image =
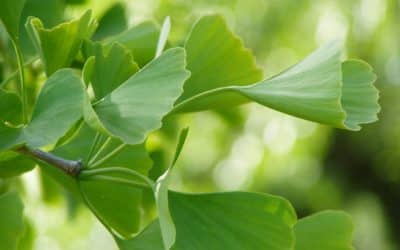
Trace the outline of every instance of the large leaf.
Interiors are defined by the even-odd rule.
[[[159,35],[159,28],[152,22],[144,22],[125,31],[121,33],[107,39],[103,42],[107,45],[110,45],[114,42],[118,42],[122,44],[129,49],[132,53],[134,57],[136,62],[141,66],[143,66],[149,62],[154,58],[156,51]]]
[[[293,227],[296,222],[296,216],[294,210],[288,201],[278,197],[264,194],[240,192],[202,194],[186,194],[174,192],[169,192],[170,211],[176,228],[176,238],[175,243],[171,249],[180,250],[192,249],[197,250],[209,249],[214,250],[227,249],[234,250],[253,249],[286,250],[293,249],[295,241]],[[165,250],[160,242],[160,227],[157,220],[135,238],[124,242],[120,241],[119,245],[122,250],[142,249]],[[146,249],[146,240],[148,244]]]
[[[25,0],[2,0],[1,4],[0,13],[0,18],[9,34],[14,41],[17,41],[19,36],[19,27],[20,19],[23,8],[25,4]]]
[[[31,121],[24,127],[10,127],[0,122],[0,138],[3,138],[0,142],[0,150],[8,149],[21,144],[26,144],[34,148],[38,148],[55,143],[59,138],[65,134],[68,130],[82,115],[82,110],[84,93],[84,89],[80,79],[70,68],[58,71],[49,78],[41,90],[34,109]]]
[[[131,54],[126,48],[117,43],[113,43],[107,52],[104,49],[100,43],[93,43],[85,40],[83,48],[86,57],[95,56],[95,61],[93,70],[91,73],[91,83],[96,99],[99,100],[111,92],[125,81],[136,72],[137,72],[139,68],[136,63],[135,63]]]
[[[60,24],[50,29],[45,29],[40,19],[33,17],[28,18],[26,25],[29,34],[45,66],[46,74],[50,75],[59,69],[69,66],[79,50],[83,40],[90,37],[94,30],[95,26],[95,22],[91,20],[91,12],[88,11],[78,19],[72,20],[72,21]]]
[[[127,237],[138,231],[140,223],[140,207],[142,191],[129,186],[125,186],[107,181],[100,180],[80,179],[79,182],[82,194],[89,204],[90,208],[101,221],[121,235]],[[152,163],[145,149],[143,144],[139,145],[127,146],[118,153],[112,158],[97,167],[99,169],[111,167],[121,167],[131,169],[146,175]],[[67,159],[82,159],[86,167],[96,132],[84,124],[67,143],[56,148],[52,153]],[[53,167],[46,165],[41,165],[43,170],[75,195],[80,196],[76,180],[66,175]],[[102,152],[98,156],[98,160],[111,152],[122,143],[117,140],[112,140],[107,145]],[[100,140],[100,144],[105,143],[105,138]],[[106,173],[103,175],[113,177],[112,174]],[[117,211],[116,208],[124,208]]]
[[[221,87],[233,85],[247,85],[258,81],[262,79],[263,73],[261,69],[256,66],[255,59],[250,50],[244,47],[243,41],[230,30],[222,17],[217,15],[203,17],[195,24],[185,45],[187,53],[187,67],[191,72],[191,78],[185,83],[183,95],[179,99],[177,103],[180,103],[196,95]],[[228,107],[242,103],[247,100],[239,96],[235,97],[225,95],[214,99],[209,103],[199,102],[186,107],[185,111],[192,111],[204,109],[222,107]]]
[[[15,125],[20,124],[22,121],[22,106],[20,98],[15,94],[11,92],[3,91],[5,90],[0,90],[0,121],[4,122],[8,122]]]
[[[184,81],[188,78],[189,73],[185,68],[185,51],[181,48],[175,48],[167,51],[147,65],[123,83],[117,88],[92,107],[103,127],[113,136],[120,139],[128,144],[138,144],[143,142],[148,133],[161,127],[161,120],[172,108],[173,104],[182,92],[182,88]],[[94,124],[92,118],[85,115],[85,119],[95,128],[98,128],[98,123]]]
[[[352,242],[353,228],[354,227],[350,216],[343,212],[337,211],[324,211],[299,220],[295,227],[296,239],[296,245],[295,250],[353,250]]]
[[[272,78],[247,86],[227,86],[202,93],[176,105],[174,112],[200,109],[205,105],[212,105],[217,98],[229,96],[242,96],[266,106],[291,115],[340,128],[352,130],[360,130],[360,124],[376,121],[376,115],[380,108],[377,102],[378,92],[372,84],[376,78],[370,67],[364,62],[352,60],[341,63],[341,46],[337,43],[330,43],[320,48],[305,59],[291,68]]]
[[[24,230],[23,211],[23,206],[22,202],[16,193],[10,193],[12,192],[0,195],[0,243],[1,249],[13,250],[17,249],[17,243],[22,235]]]

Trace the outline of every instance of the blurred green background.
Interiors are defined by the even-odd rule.
[[[345,41],[348,56],[363,59],[371,64],[378,75],[377,86],[381,92],[380,102],[382,106],[379,122],[366,126],[358,133],[337,130],[288,116],[254,104],[250,104],[229,110],[207,112],[185,115],[176,120],[167,120],[163,130],[151,136],[148,145],[155,162],[162,163],[166,157],[165,149],[173,150],[169,137],[174,137],[173,129],[183,125],[190,125],[190,133],[181,158],[174,174],[173,189],[195,192],[242,190],[270,193],[283,196],[290,200],[297,210],[300,217],[325,209],[342,209],[352,214],[356,227],[354,245],[361,250],[391,250],[400,248],[400,0],[324,0],[320,1],[302,0],[176,0],[116,1],[46,0],[48,6],[61,6],[59,12],[47,14],[68,19],[79,15],[86,9],[91,8],[99,19],[113,7],[113,15],[127,18],[126,26],[132,26],[148,19],[161,23],[166,16],[170,16],[172,21],[170,43],[176,45],[183,44],[187,33],[194,22],[201,16],[208,13],[221,13],[234,31],[241,36],[247,46],[253,50],[259,65],[263,67],[266,76],[271,76],[295,63],[319,46],[333,39]],[[25,193],[24,198],[32,240],[27,239],[27,244],[41,250],[116,249],[112,239],[87,209],[68,201],[68,195],[50,179],[36,170],[22,176],[22,181],[10,180],[18,182]],[[162,164],[151,173],[155,175],[162,171]],[[59,20],[49,20],[49,24],[55,24]]]

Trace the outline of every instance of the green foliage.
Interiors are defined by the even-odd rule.
[[[325,211],[313,215],[300,220],[295,227],[296,238],[297,240],[295,250],[316,250],[320,249],[333,250],[353,250],[352,241],[353,225],[350,216],[345,213],[336,211]]]
[[[145,22],[128,29],[122,5],[116,4],[101,18],[99,27],[92,38],[96,25],[89,10],[79,18],[46,29],[38,17],[30,17],[26,20],[20,20],[24,2],[6,1],[0,12],[0,17],[12,40],[18,40],[19,23],[26,21],[26,27],[48,78],[37,95],[30,94],[35,103],[32,114],[23,114],[26,106],[24,70],[19,45],[14,43],[18,57],[21,87],[19,95],[9,91],[13,86],[0,91],[0,178],[14,177],[35,167],[32,160],[20,155],[21,149],[43,150],[40,157],[30,154],[45,173],[53,178],[69,192],[71,196],[85,204],[113,236],[121,249],[252,249],[289,250],[318,249],[337,250],[352,249],[352,226],[350,218],[342,212],[324,212],[299,220],[291,204],[283,198],[265,194],[241,192],[191,194],[170,190],[171,176],[188,133],[187,129],[183,130],[178,139],[176,152],[169,167],[155,182],[148,177],[151,167],[161,169],[157,160],[153,165],[148,152],[152,142],[145,143],[151,133],[163,128],[164,119],[174,119],[182,113],[214,109],[231,108],[247,102],[254,102],[297,117],[349,130],[360,130],[360,125],[376,121],[379,110],[377,89],[373,85],[376,77],[368,63],[357,60],[342,61],[342,46],[334,42],[320,48],[298,63],[274,77],[263,80],[263,72],[257,65],[252,53],[219,15],[201,17],[189,33],[183,48],[167,41],[171,26],[170,19],[166,18],[160,30],[153,22]],[[0,226],[0,245],[14,249],[23,227],[22,204],[16,195],[8,193],[0,196],[0,214],[4,217]],[[144,212],[149,192],[153,197],[157,218],[146,227],[151,211]],[[82,166],[77,176],[58,170],[70,167],[72,159],[75,168]],[[32,117],[25,123],[24,116]]]
[[[22,202],[16,193],[10,192],[0,195],[0,217],[1,221],[0,226],[0,237],[1,247],[4,249],[14,250],[17,249],[17,243],[19,239],[22,235],[24,231],[23,210],[23,206]]]

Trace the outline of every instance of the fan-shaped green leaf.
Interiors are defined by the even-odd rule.
[[[278,75],[269,79],[248,86],[227,86],[200,93],[176,105],[173,112],[181,112],[187,110],[195,110],[200,102],[200,109],[205,105],[213,105],[214,101],[223,97],[242,96],[266,106],[291,115],[340,128],[352,130],[360,130],[359,124],[373,122],[376,118],[376,113],[380,110],[377,101],[378,92],[372,84],[376,77],[367,63],[352,60],[341,63],[341,46],[337,43],[331,43],[320,48],[299,63]]]
[[[153,59],[156,52],[157,44],[159,37],[160,32],[158,27],[152,22],[144,22],[125,31],[119,34],[109,38],[104,41],[106,46],[110,46],[114,42],[119,42],[131,51],[136,62],[142,67]]]
[[[25,4],[25,0],[2,0],[1,4],[0,13],[0,19],[3,23],[5,27],[11,38],[15,41],[17,41],[19,36],[19,29],[20,19],[23,8]]]
[[[17,249],[17,243],[22,235],[24,230],[23,211],[23,206],[22,202],[16,193],[10,193],[12,192],[0,195],[0,243],[1,249],[13,250]]]
[[[183,49],[179,48],[175,48],[167,51],[147,65],[100,101],[93,106],[94,110],[103,126],[111,135],[120,139],[128,144],[137,144],[142,143],[148,133],[161,127],[161,120],[172,108],[173,104],[182,92],[182,88],[184,81],[189,77],[189,72],[185,70],[185,54]],[[93,124],[93,119],[85,117],[92,127],[98,128],[98,124]]]
[[[95,61],[93,71],[91,75],[91,83],[96,99],[99,100],[111,92],[125,81],[136,72],[137,72],[139,68],[137,64],[135,63],[131,54],[128,50],[118,43],[113,43],[107,52],[104,51],[103,46],[99,43],[95,43],[85,40],[83,48],[86,57],[93,56],[95,57]]]
[[[203,17],[195,24],[191,32],[185,45],[187,53],[187,67],[191,72],[191,77],[185,82],[183,95],[178,99],[177,104],[181,103],[195,96],[211,90],[226,86],[237,85],[247,85],[258,81],[262,79],[263,73],[261,69],[256,66],[255,59],[250,50],[244,47],[243,41],[230,30],[222,17],[217,15]],[[238,96],[221,95],[209,102],[203,102],[200,98],[192,99],[191,105],[182,106],[183,111],[196,111],[211,108],[230,107],[247,101],[244,97]]]
[[[0,127],[0,134],[2,139],[0,142],[0,150],[8,149],[21,144],[26,144],[34,148],[42,147],[48,145],[53,144],[68,131],[68,130],[82,115],[82,110],[84,94],[84,89],[80,79],[70,68],[58,71],[49,78],[41,90],[34,109],[31,121],[24,127],[9,127],[1,122]]]
[[[299,220],[295,227],[296,241],[296,245],[295,250],[353,250],[352,242],[353,226],[351,218],[348,214],[338,211],[324,211]]]
[[[93,32],[96,26],[95,22],[91,20],[91,11],[87,11],[81,18],[73,20],[72,21],[60,24],[50,29],[45,29],[39,18],[29,17],[27,21],[26,26],[29,35],[45,66],[46,73],[48,76],[61,68],[68,67],[75,57],[80,48],[83,39],[89,38]]]
[[[186,194],[174,192],[169,192],[169,205],[171,214],[176,230],[176,241],[171,249],[178,250],[184,250],[188,249],[199,250],[207,249],[214,250],[227,249],[234,250],[253,249],[286,250],[293,249],[295,242],[293,227],[296,222],[296,216],[293,208],[288,201],[278,197],[264,194],[240,192],[202,194]],[[120,241],[119,244],[122,250],[139,249],[145,249],[145,240],[152,243],[150,248],[156,250],[169,249],[163,248],[160,242],[160,224],[156,221],[135,238],[124,242]]]

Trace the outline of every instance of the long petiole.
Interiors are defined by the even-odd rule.
[[[96,132],[96,134],[93,140],[89,153],[88,153],[86,162],[88,162],[91,158],[95,150],[96,149],[100,139],[101,135],[99,132]]]
[[[139,178],[148,184],[148,186],[152,187],[155,185],[153,180],[132,169],[130,169],[123,167],[108,167],[106,168],[90,169],[86,170],[82,170],[79,175],[79,178],[86,178],[92,176],[110,173],[115,173],[126,174],[135,177]]]
[[[153,189],[152,188],[152,186],[149,186],[148,183],[143,183],[131,180],[127,180],[123,178],[118,177],[114,177],[102,175],[92,175],[94,176],[84,177],[86,178],[81,178],[82,181],[92,181],[97,180],[104,181],[108,181],[116,183],[125,184],[123,185],[131,186],[137,188]]]
[[[120,145],[108,154],[102,158],[94,162],[94,160],[90,162],[89,163],[89,168],[94,168],[101,165],[102,164],[112,158],[127,146],[127,144],[122,144]]]
[[[17,57],[17,61],[19,70],[20,86],[19,85],[20,90],[20,94],[22,101],[22,110],[23,124],[25,124],[28,122],[27,105],[27,100],[25,86],[24,66],[22,53],[16,41],[12,40],[11,40]]]
[[[108,137],[104,142],[101,147],[97,150],[96,154],[90,159],[89,157],[89,160],[88,167],[92,167],[91,166],[97,159],[101,154],[107,147],[110,143],[111,143],[112,139],[111,137]]]

